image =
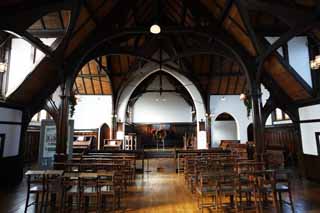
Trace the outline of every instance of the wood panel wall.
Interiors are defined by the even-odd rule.
[[[25,163],[33,163],[37,162],[38,158],[39,147],[40,135],[40,128],[35,128],[33,129],[28,129],[25,134],[24,143],[24,149],[23,158]]]
[[[299,141],[299,136],[293,125],[280,125],[282,126],[277,126],[265,128],[264,135],[265,146],[266,150],[282,150],[284,153],[285,163],[288,164],[292,163],[297,166],[298,152]]]
[[[173,148],[174,147],[178,147],[182,148],[184,144],[183,143],[183,136],[186,134],[191,135],[192,133],[195,137],[196,135],[196,124],[194,123],[168,123],[164,124],[161,124],[161,128],[160,126],[159,128],[160,124],[134,124],[134,131],[137,135],[139,139],[137,140],[142,144],[140,145],[146,148],[155,148],[156,146],[156,142],[154,141],[152,132],[156,130],[163,129],[167,131],[167,135],[165,139],[165,146]]]

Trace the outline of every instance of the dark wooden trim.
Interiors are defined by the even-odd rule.
[[[5,134],[0,134],[0,159],[3,158],[3,154],[5,143]]]
[[[315,132],[316,141],[317,145],[317,151],[319,157],[320,154],[320,132]]]
[[[24,107],[20,105],[17,105],[12,103],[4,102],[0,102],[0,108],[5,108],[14,109],[22,111],[24,110]]]
[[[299,120],[298,123],[313,123],[320,122],[320,119],[312,119],[308,120]]]
[[[0,121],[0,124],[15,125],[22,125],[22,122],[18,122],[4,121]]]

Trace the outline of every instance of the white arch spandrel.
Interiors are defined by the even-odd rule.
[[[207,138],[206,131],[199,131],[199,121],[206,121],[206,114],[205,105],[201,95],[196,86],[186,77],[180,73],[172,69],[166,68],[162,68],[161,70],[173,76],[184,86],[191,96],[193,100],[196,109],[197,127],[197,149],[207,149]],[[117,116],[121,121],[125,121],[126,111],[128,102],[131,96],[134,91],[142,81],[152,74],[159,71],[159,65],[154,63],[149,63],[142,68],[135,71],[130,80],[128,84],[123,88],[118,102],[118,107]],[[119,135],[118,139],[122,139],[123,135]]]

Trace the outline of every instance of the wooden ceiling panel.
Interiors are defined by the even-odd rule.
[[[62,10],[61,13],[63,22],[64,28],[68,28],[70,22],[70,18],[71,12],[67,10]]]
[[[264,64],[264,68],[272,77],[278,84],[287,94],[292,100],[302,100],[310,97],[309,93],[303,88],[303,87],[289,72],[279,61],[275,55],[271,55],[266,61]]]
[[[237,85],[235,84],[238,84],[237,79],[239,77],[234,76],[230,76],[229,79],[229,84],[227,92],[227,94],[234,94],[234,91]]]
[[[96,94],[94,92],[94,88],[92,87],[92,83],[90,78],[83,78],[84,84],[85,82],[85,87],[88,95],[92,95]]]
[[[101,83],[101,79],[98,77],[92,77],[92,80],[94,89],[93,89],[96,95],[102,95],[103,91],[101,90],[102,88],[100,81]]]
[[[112,95],[112,88],[110,82],[106,81],[101,81],[102,86],[103,90],[103,94],[106,95]]]
[[[228,83],[228,77],[221,77],[220,80],[220,87],[218,93],[221,94],[226,94]]]
[[[89,68],[88,64],[87,64],[83,66],[80,72],[82,74],[90,74],[89,69]]]
[[[84,82],[82,78],[81,77],[77,77],[75,81],[77,89],[78,89],[79,94],[86,94],[86,92]]]
[[[244,76],[240,76],[242,77],[239,77],[238,83],[236,87],[236,94],[240,94],[246,91],[247,87],[246,89],[247,85],[246,82],[246,78]]]
[[[215,78],[214,79],[210,79],[209,81],[208,90],[210,94],[216,94],[218,93],[218,89],[219,81],[221,79]]]
[[[43,28],[43,26],[40,19],[35,22],[35,23],[30,26],[28,30],[42,30]]]
[[[127,72],[129,70],[128,57],[129,56],[123,55],[121,56],[120,57],[121,71],[123,72]]]
[[[225,4],[225,0],[217,0],[219,1],[211,0],[201,0],[202,3],[208,8],[215,18],[219,18],[221,15],[221,10],[222,12],[221,8],[224,8]],[[217,6],[218,3],[218,8]]]
[[[229,12],[229,17],[230,17],[238,24],[240,28],[245,30],[246,31],[247,31],[245,26],[239,13],[238,9],[235,4],[233,4]]]
[[[60,16],[58,12],[53,12],[55,13],[51,13],[43,17],[44,22],[47,29],[63,29],[63,27],[59,16]]]
[[[94,60],[91,60],[88,64],[88,65],[90,69],[89,68],[90,74],[96,75],[99,74],[99,73],[98,69],[97,64]]]

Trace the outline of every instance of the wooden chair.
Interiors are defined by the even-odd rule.
[[[111,197],[112,203],[112,209],[113,213],[115,211],[117,199],[119,194],[117,190],[119,190],[119,189],[115,183],[116,183],[115,179],[115,173],[113,172],[102,171],[98,171],[98,183],[99,199],[98,197],[99,203],[99,210],[105,211],[104,210],[106,209],[106,205],[107,199]]]
[[[262,208],[263,204],[266,204],[270,197],[274,208],[276,212],[279,212],[279,209],[277,201],[275,183],[275,175],[273,170],[267,170],[263,171],[258,171],[255,173],[257,182],[256,184],[257,188],[259,211],[262,212]]]
[[[45,208],[44,212],[48,211],[47,210],[48,205],[49,206],[54,209],[57,207],[57,200],[58,196],[62,196],[62,180],[63,170],[47,170],[45,173],[45,199],[44,204]]]
[[[194,188],[196,179],[195,159],[189,157],[185,159],[184,172],[185,181],[188,187],[192,193],[194,192]]]
[[[25,211],[24,212],[26,213],[29,207],[33,205],[35,205],[35,210],[37,213],[40,203],[40,213],[42,210],[44,200],[45,190],[45,172],[43,171],[27,171],[25,175],[27,176],[27,195],[25,207]],[[29,203],[30,196],[31,194],[35,194],[36,197],[34,202]],[[41,196],[41,198],[39,201],[39,196]]]
[[[282,170],[277,170],[275,174],[275,178],[276,192],[278,195],[280,207],[281,209],[283,203],[290,205],[291,207],[292,212],[294,212],[294,207],[291,189],[291,182],[290,180],[288,171]],[[284,193],[288,193],[289,201],[289,202],[286,201],[282,199],[282,194]]]
[[[92,207],[93,207],[92,211],[98,211],[98,200],[99,196],[98,181],[98,177],[97,173],[80,173],[79,177],[80,185],[80,206],[85,210],[89,210],[91,206]],[[95,203],[93,205],[89,205],[93,203]]]
[[[241,169],[238,168],[237,172],[239,177],[238,180],[239,180],[238,184],[239,204],[240,208],[244,210],[252,209],[253,208],[257,212],[259,212],[259,209],[257,195],[257,190],[255,177],[253,173],[249,170]],[[245,205],[243,202],[243,195],[245,195],[246,201]],[[252,200],[252,194],[253,196],[253,206],[251,206]]]
[[[223,198],[228,197],[230,197],[230,200],[229,207],[234,207],[236,213],[237,211],[238,213],[238,201],[237,203],[239,180],[237,175],[235,172],[225,171],[227,172],[223,172],[219,173],[218,184],[218,193],[219,197],[218,202],[218,206],[219,210],[224,208]]]
[[[77,172],[65,172],[62,178],[62,188],[63,186],[61,201],[61,209],[64,211],[68,210],[69,211],[76,207],[77,210],[80,211],[80,190],[79,173]]]
[[[217,209],[218,211],[218,194],[219,196],[218,187],[218,180],[219,174],[215,173],[201,173],[200,175],[199,173],[198,183],[196,189],[198,207],[203,213],[203,208],[205,208],[214,207],[216,211]],[[210,202],[204,202],[204,199],[208,197],[212,198]]]

